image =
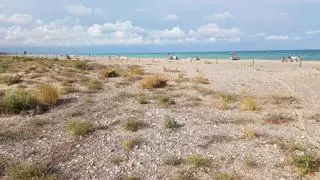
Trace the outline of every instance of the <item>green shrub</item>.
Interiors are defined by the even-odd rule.
[[[68,129],[71,134],[76,135],[85,135],[89,133],[93,129],[91,124],[87,122],[72,122],[68,125]]]
[[[145,122],[136,120],[129,120],[125,122],[120,126],[124,129],[128,131],[136,132],[137,131],[140,129],[141,129],[147,126],[147,124]]]
[[[320,158],[316,158],[316,157],[310,154],[306,153],[307,154],[300,155],[296,155],[294,159],[294,163],[296,168],[297,168],[303,173],[315,172],[320,170],[319,168],[320,166]]]
[[[169,97],[167,96],[160,96],[158,100],[158,104],[164,106],[168,106],[176,104],[175,103],[175,101]]]
[[[118,77],[121,75],[119,73],[114,70],[107,69],[101,72],[101,77],[104,78],[111,78]]]
[[[2,62],[0,64],[0,73],[4,73],[7,72],[7,71],[9,67],[8,63]]]
[[[22,164],[20,165],[11,166],[6,169],[4,174],[10,179],[15,180],[53,180],[57,179],[57,178],[56,174],[49,169],[49,168],[33,165]]]
[[[74,63],[74,67],[81,70],[86,70],[87,68],[87,62],[83,61],[77,61]]]
[[[201,155],[189,155],[186,160],[187,164],[196,169],[205,168],[207,168],[211,166],[211,162],[210,159],[207,158]]]
[[[0,110],[1,108],[2,112],[9,113],[19,113],[22,111],[31,109],[35,107],[35,101],[33,97],[28,93],[21,89],[13,89],[15,90],[7,91],[5,94],[0,103]]]
[[[181,127],[181,126],[175,119],[168,116],[167,117],[166,115],[164,124],[165,128],[170,129],[175,129]]]

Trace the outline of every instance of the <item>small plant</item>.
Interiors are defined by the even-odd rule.
[[[174,103],[176,102],[169,97],[167,96],[160,96],[158,100],[158,104],[164,106],[168,106],[176,104]]]
[[[211,165],[211,160],[201,155],[189,155],[186,160],[186,163],[193,168],[197,169],[206,168],[210,167]]]
[[[251,127],[247,126],[245,126],[244,131],[244,135],[247,139],[252,140],[256,138],[257,138],[257,134],[256,133]]]
[[[258,108],[257,107],[255,100],[252,98],[245,98],[244,100],[243,98],[242,105],[243,110],[248,111],[254,111]]]
[[[128,176],[121,178],[121,180],[140,180],[140,178],[133,176]]]
[[[308,153],[306,153],[302,155],[296,155],[294,159],[294,164],[297,169],[303,173],[315,172],[320,170],[320,158],[316,158],[316,157]]]
[[[87,81],[87,86],[89,90],[99,90],[103,89],[103,83],[100,81],[93,79],[89,79],[91,80]]]
[[[212,62],[210,61],[204,61],[204,64],[212,64]]]
[[[275,114],[269,115],[264,118],[264,122],[272,124],[280,124],[287,123],[294,120],[293,119],[293,118],[285,114],[279,113],[280,114]]]
[[[86,70],[88,66],[87,63],[88,62],[82,61],[77,61],[74,63],[74,67],[80,70]]]
[[[166,116],[165,119],[164,124],[165,128],[170,129],[176,129],[181,127],[181,126],[175,119],[168,116]]]
[[[4,77],[4,83],[8,85],[18,84],[18,83],[22,82],[21,76],[17,75],[15,76],[8,76]]]
[[[66,58],[67,60],[71,60],[72,59],[70,55],[67,55]]]
[[[93,128],[91,124],[87,122],[72,122],[68,124],[68,129],[71,134],[79,136],[77,135],[85,135],[92,131]]]
[[[131,151],[134,147],[139,146],[142,142],[140,139],[136,138],[131,138],[133,139],[130,139],[126,141],[124,141],[122,145],[125,150],[127,151]]]
[[[35,107],[35,102],[33,98],[30,94],[25,91],[21,89],[16,89],[9,91],[5,92],[5,94],[1,101],[0,102],[0,111],[7,113],[19,113],[22,111],[31,109]]]
[[[167,165],[173,166],[177,166],[181,164],[182,164],[183,160],[181,158],[174,156],[170,155],[172,156],[166,156],[163,161],[164,161],[164,164]]]
[[[158,76],[149,76],[151,77],[147,77],[141,80],[140,83],[141,88],[146,89],[158,88],[162,88],[166,86],[168,80],[162,77]]]
[[[145,122],[136,120],[129,120],[125,122],[120,126],[124,129],[128,131],[136,132],[137,131],[147,126],[147,124]]]
[[[11,166],[6,169],[4,174],[10,179],[16,180],[20,179],[21,180],[53,180],[57,179],[57,175],[51,170],[47,168],[35,165],[21,164],[19,165]]]
[[[209,80],[203,77],[199,76],[200,77],[195,77],[191,79],[192,82],[196,84],[210,84]]]
[[[233,103],[237,101],[238,101],[238,95],[234,94],[220,94],[220,96],[224,102],[229,103]]]
[[[216,174],[213,178],[213,180],[234,180],[235,179],[232,175],[225,173],[220,172]]]
[[[247,167],[252,168],[254,168],[258,166],[257,162],[256,161],[251,155],[248,155],[244,157],[244,163]]]
[[[47,105],[52,105],[56,104],[59,98],[59,94],[58,90],[54,87],[50,85],[46,84],[42,85],[40,85],[38,89],[39,89],[38,93],[37,94],[36,99],[40,104]]]
[[[192,171],[188,170],[184,170],[180,171],[176,174],[178,175],[173,176],[172,179],[173,180],[198,180]]]
[[[123,160],[120,156],[112,156],[108,158],[108,162],[109,162],[115,165],[120,165]]]
[[[8,63],[2,62],[0,64],[0,73],[4,73],[7,72],[7,71],[9,67]]]
[[[140,104],[148,104],[149,103],[148,99],[145,95],[141,95],[138,100]]]
[[[296,102],[297,100],[297,98],[292,96],[273,96],[272,99],[272,103],[275,104],[292,104]]]
[[[143,71],[140,66],[134,65],[130,67],[129,66],[128,73],[128,74],[132,76],[136,76],[143,75],[144,72]]]
[[[118,100],[123,100],[134,97],[137,95],[135,94],[130,93],[126,92],[119,92],[118,95],[113,99]]]
[[[106,78],[113,78],[118,77],[121,75],[119,73],[114,70],[106,69],[105,70],[101,72],[101,77]]]

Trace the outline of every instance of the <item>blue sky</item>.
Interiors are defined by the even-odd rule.
[[[246,0],[164,0],[160,1],[142,0],[122,0],[117,1],[102,0],[57,0],[53,1],[45,0],[0,0],[0,51],[20,51],[24,49],[35,52],[78,53],[103,52],[150,52],[195,51],[249,50],[288,49],[319,49],[320,43],[320,10],[320,0],[270,0],[266,1]]]

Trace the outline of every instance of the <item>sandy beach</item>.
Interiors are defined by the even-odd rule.
[[[297,162],[297,157],[312,155],[311,161],[319,164],[320,150],[320,62],[312,61],[294,62],[287,62],[264,60],[242,60],[238,61],[202,59],[198,61],[183,60],[179,61],[168,61],[164,59],[125,59],[121,60],[98,57],[93,58],[80,56],[78,60],[51,60],[41,59],[26,61],[13,61],[14,67],[1,74],[1,78],[17,75],[21,76],[20,82],[12,84],[1,83],[1,91],[22,87],[27,91],[36,92],[38,85],[42,83],[51,84],[59,90],[62,103],[49,106],[45,112],[39,113],[24,112],[1,116],[0,121],[0,175],[7,176],[5,169],[10,165],[22,163],[39,164],[55,169],[54,174],[59,179],[125,179],[125,177],[135,177],[143,180],[180,179],[190,180],[195,179],[206,180],[227,177],[238,179],[293,180],[307,177],[317,179],[316,173],[320,171],[318,164],[308,170]],[[85,122],[100,127],[79,136],[70,134],[70,122]],[[143,81],[148,78],[157,76],[166,80],[166,85],[153,88],[143,88]],[[92,90],[88,83],[93,79],[101,84],[99,88]],[[128,122],[139,122],[135,130],[128,128]],[[67,93],[60,93],[67,87],[78,88]],[[106,69],[114,71],[114,76],[103,74]],[[11,58],[1,57],[3,62]],[[128,142],[133,143],[128,150]],[[79,62],[86,62],[80,66]]]

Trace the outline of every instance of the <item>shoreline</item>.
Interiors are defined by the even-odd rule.
[[[120,61],[118,62],[125,61],[136,61],[140,62],[145,61],[158,62],[156,61],[167,62],[191,62],[191,61],[195,63],[198,62],[203,62],[208,61],[212,63],[213,64],[217,62],[215,61],[222,62],[232,62],[236,63],[243,62],[251,62],[254,60],[252,59],[248,59],[234,60],[223,58],[219,59],[209,58],[200,58],[200,60],[196,61],[197,60],[192,60],[192,58],[182,58],[179,60],[169,60],[166,58],[157,57],[159,58],[146,57],[142,58],[137,57],[117,56],[89,56],[79,55],[81,56],[74,55],[70,55],[72,61],[73,60],[80,60],[101,61]],[[4,56],[25,57],[30,58],[44,58],[53,59],[57,58],[60,60],[68,60],[67,55],[54,55],[50,54],[52,55],[1,55]],[[271,62],[292,63],[292,64],[301,62],[298,60],[299,61],[294,60],[293,62],[282,62],[281,59],[277,60],[273,59],[267,59],[257,58],[259,59],[254,59],[255,62]],[[308,62],[309,63],[320,64],[320,59],[308,60],[302,59],[301,61],[304,63]]]

